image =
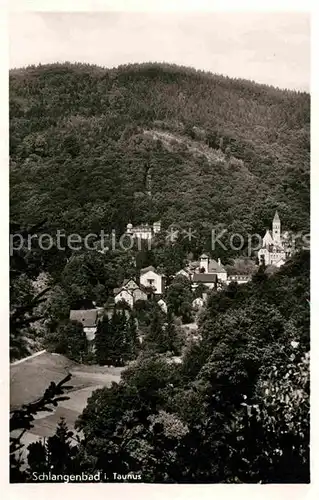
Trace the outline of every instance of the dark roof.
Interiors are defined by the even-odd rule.
[[[131,280],[136,286],[136,288],[140,287],[137,285],[139,284],[137,284],[135,279],[131,278],[127,278],[126,280],[125,278],[122,284],[122,287],[125,287]]]
[[[117,288],[113,290],[114,294],[114,296],[118,295],[120,292],[124,291],[128,293],[129,295],[133,295],[132,294],[127,288],[121,287],[119,288]]]
[[[193,275],[193,280],[194,282],[213,283],[217,282],[217,274],[216,274],[197,273]]]
[[[81,323],[82,323],[83,327],[92,327],[96,326],[98,317],[98,310],[96,309],[92,309],[88,310],[71,310],[70,313],[70,320],[73,321],[77,321]]]
[[[163,294],[156,294],[154,297],[155,301],[158,302],[161,300],[164,300],[165,304],[166,303],[164,299],[164,298]]]

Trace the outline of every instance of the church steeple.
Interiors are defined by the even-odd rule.
[[[279,222],[280,224],[280,220],[279,215],[277,210],[276,209],[275,215],[273,221],[274,222]]]
[[[278,211],[276,211],[273,219],[272,228],[272,236],[274,243],[280,245],[281,243],[281,224],[280,219],[278,213]]]

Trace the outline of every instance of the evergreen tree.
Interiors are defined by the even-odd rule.
[[[85,332],[84,332],[82,323],[75,321],[69,321],[58,328],[57,332],[54,332],[48,335],[46,339],[46,344],[49,350],[61,354],[65,355],[74,361],[82,363],[85,357],[88,353],[88,341]]]
[[[32,473],[42,473],[49,472],[47,444],[44,439],[43,442],[39,441],[32,443],[28,446],[28,471],[32,476]]]
[[[62,417],[57,427],[56,432],[54,436],[48,438],[47,446],[48,450],[49,458],[50,470],[53,471],[57,474],[70,473],[72,465],[72,460],[74,456],[77,449],[76,447],[72,446],[72,442],[73,432],[69,431],[65,421],[63,417]]]
[[[108,356],[109,364],[116,366],[121,366],[124,364],[123,353],[125,349],[125,337],[126,319],[126,315],[124,310],[118,312],[115,308],[111,321],[110,336],[110,341],[108,345]]]
[[[170,352],[174,354],[178,354],[180,349],[178,340],[177,333],[172,314],[168,313],[167,321],[164,325],[160,312],[156,312],[150,324],[148,334],[146,338],[146,346],[150,349],[155,351],[159,353],[165,353]]]
[[[160,313],[155,308],[154,315],[151,321],[145,341],[146,347],[151,350],[159,352],[163,352],[163,343],[164,327],[162,319]]]
[[[73,432],[69,431],[63,416],[59,422],[54,435],[48,438],[46,442],[41,442],[31,443],[28,448],[29,453],[28,456],[28,472],[32,478],[32,473],[36,472],[41,473],[49,471],[54,474],[71,474],[73,460],[77,452],[77,447],[71,445],[71,440],[73,436]]]
[[[98,322],[96,333],[94,341],[95,349],[95,356],[96,362],[100,365],[106,365],[108,361],[108,346],[110,334],[110,324],[109,319],[106,314],[102,319],[102,320]]]
[[[137,334],[137,330],[136,321],[132,313],[129,318],[126,322],[125,329],[125,346],[124,353],[126,361],[132,360],[136,358],[139,348],[139,342]]]
[[[180,344],[178,337],[175,323],[172,314],[169,313],[167,319],[167,323],[165,327],[162,345],[165,347],[166,351],[169,351],[176,355],[180,354],[181,345]]]

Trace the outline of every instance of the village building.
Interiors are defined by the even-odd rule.
[[[249,274],[243,274],[237,273],[235,274],[229,274],[227,278],[226,283],[228,285],[232,282],[236,282],[239,284],[244,284],[251,280],[251,275]]]
[[[151,227],[149,224],[142,224],[138,226],[135,227],[130,223],[127,224],[126,234],[136,239],[149,240],[153,238],[155,234],[159,233],[161,230],[161,223],[162,222],[158,221],[156,223],[155,221]]]
[[[212,259],[206,254],[202,254],[199,262],[196,267],[192,276],[193,288],[195,288],[201,283],[211,289],[213,288],[217,289],[221,283],[225,283],[227,279],[227,271],[223,266],[220,259],[216,260]]]
[[[164,313],[167,314],[167,310],[168,310],[166,302],[161,298],[157,303]]]
[[[147,289],[152,288],[155,295],[159,294],[162,295],[162,294],[164,290],[164,282],[163,275],[155,271],[157,270],[152,266],[149,266],[140,270],[140,284],[144,286]]]
[[[124,288],[117,288],[113,290],[114,294],[114,298],[115,304],[119,304],[118,303],[123,301],[127,303],[132,309],[134,304],[134,299],[132,293]]]
[[[82,324],[85,333],[88,341],[92,341],[94,340],[98,322],[103,315],[104,309],[102,308],[95,308],[97,309],[77,310],[70,310],[69,320],[76,321]]]
[[[258,252],[258,257],[260,262],[264,261],[266,266],[271,265],[279,267],[285,263],[287,257],[288,251],[286,240],[286,236],[287,232],[281,235],[281,224],[279,216],[277,210],[273,219],[272,228],[271,232],[268,228],[263,238],[262,245]]]
[[[192,277],[192,275],[191,271],[186,268],[184,268],[177,272],[175,276],[177,277],[178,276],[183,276],[187,278],[187,279],[191,279]]]
[[[135,280],[131,279],[127,279],[123,282],[122,286],[113,290],[114,296],[114,300],[115,304],[120,303],[118,302],[125,301],[132,309],[134,305],[138,300],[147,300],[148,296],[147,290],[142,284],[138,285]]]
[[[218,278],[216,273],[212,274],[204,273],[195,273],[193,276],[192,290],[196,288],[201,284],[205,285],[207,288],[212,289],[217,289],[218,282]]]

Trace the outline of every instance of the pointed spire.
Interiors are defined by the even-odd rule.
[[[273,221],[274,222],[280,222],[280,218],[279,217],[278,212],[276,209],[275,215]]]

